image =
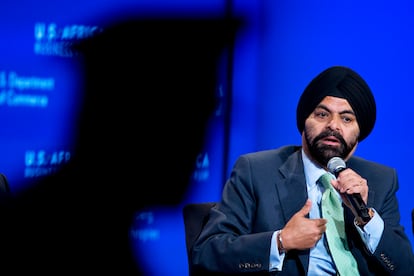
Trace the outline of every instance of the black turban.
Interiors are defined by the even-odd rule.
[[[323,71],[311,81],[305,89],[300,98],[298,103],[296,112],[297,120],[297,127],[300,133],[302,133],[305,125],[305,121],[319,103],[327,96],[339,97],[347,100],[354,112],[360,129],[360,134],[358,140],[361,141],[365,139],[373,129],[376,119],[376,105],[374,97],[368,85],[359,74],[349,68],[341,66],[333,66]]]

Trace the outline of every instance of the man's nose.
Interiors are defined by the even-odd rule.
[[[332,116],[331,120],[328,123],[328,127],[332,130],[339,130],[341,125],[341,120],[340,116]]]

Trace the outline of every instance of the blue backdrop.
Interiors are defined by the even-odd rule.
[[[397,168],[401,187],[398,193],[402,222],[411,241],[414,245],[410,215],[414,190],[409,173],[413,154],[411,123],[413,116],[411,84],[412,79],[414,19],[410,13],[414,5],[409,1],[340,1],[208,0],[198,1],[186,0],[127,0],[83,1],[18,0],[0,3],[0,115],[3,125],[0,135],[0,171],[8,177],[13,192],[17,193],[31,185],[40,177],[51,173],[70,159],[73,145],[72,137],[79,105],[79,92],[82,84],[82,74],[76,70],[74,54],[68,47],[72,42],[91,36],[109,24],[127,16],[145,17],[164,16],[186,17],[231,16],[242,18],[245,23],[237,33],[234,49],[228,53],[219,66],[220,82],[217,86],[217,96],[222,104],[211,118],[205,149],[195,161],[197,167],[182,205],[173,207],[155,206],[144,212],[137,213],[137,224],[131,228],[132,243],[136,251],[137,261],[147,268],[149,275],[184,275],[188,272],[181,209],[186,202],[217,201],[222,187],[236,158],[243,153],[290,144],[300,144],[300,136],[296,128],[295,114],[297,101],[304,88],[313,77],[328,66],[343,65],[353,68],[367,80],[377,100],[378,112],[376,125],[370,136],[359,145],[356,155]]]

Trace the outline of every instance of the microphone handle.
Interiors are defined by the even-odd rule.
[[[369,215],[369,210],[366,205],[361,196],[359,193],[354,193],[356,194],[346,194],[347,197],[349,201],[355,210],[356,212],[363,222],[368,222],[371,218]]]

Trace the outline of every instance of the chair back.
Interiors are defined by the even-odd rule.
[[[191,264],[192,263],[191,256],[191,251],[194,244],[206,222],[207,221],[210,209],[218,203],[215,202],[205,202],[201,203],[189,203],[183,207],[183,215],[185,231],[185,236],[187,256],[189,268],[189,275],[194,275]]]
[[[7,193],[7,195],[10,191],[10,190],[7,178],[6,177],[4,174],[0,174],[0,192],[1,194],[3,193]]]

